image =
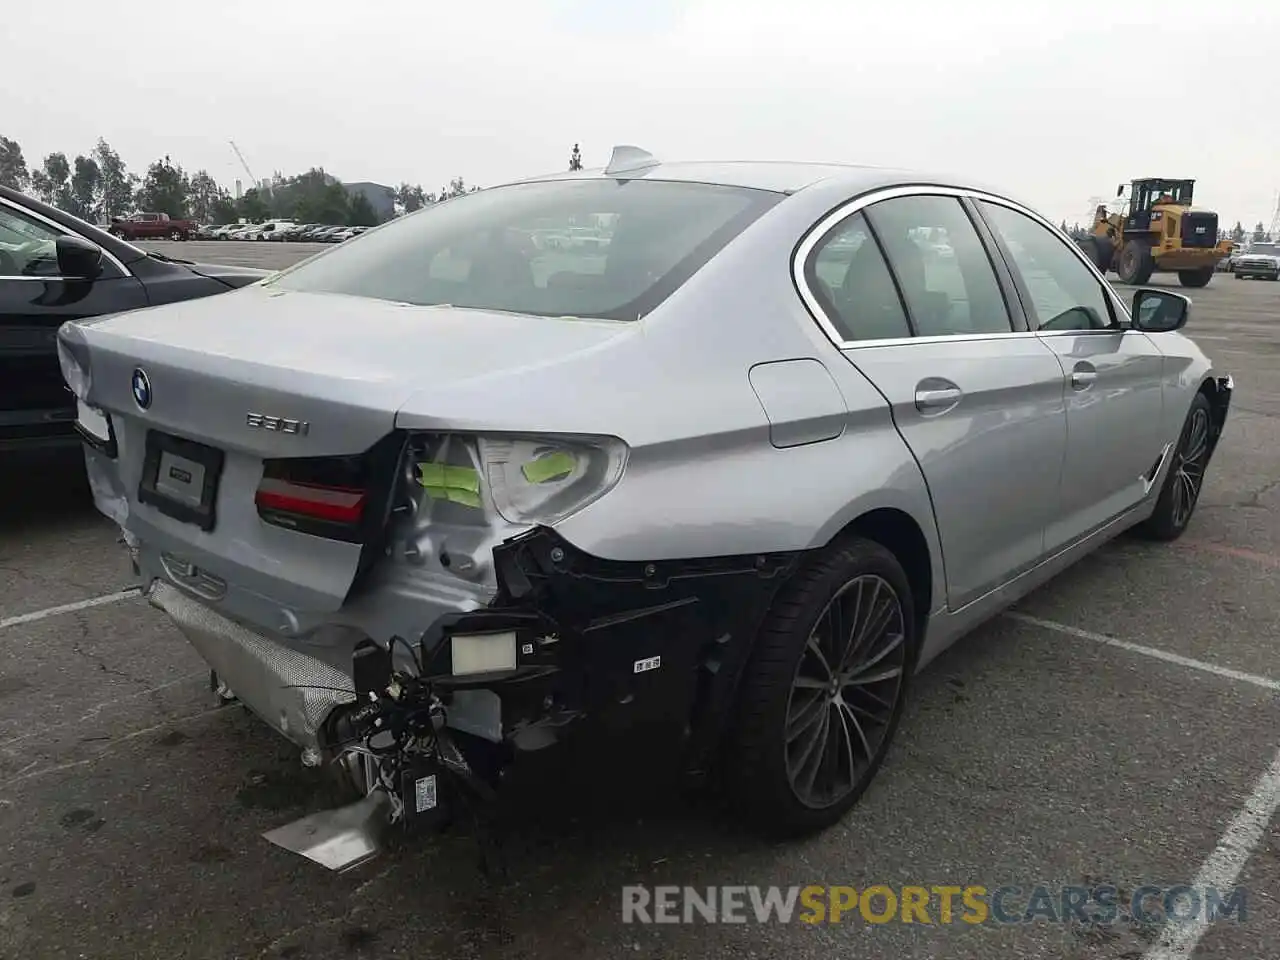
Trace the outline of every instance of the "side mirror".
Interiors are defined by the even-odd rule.
[[[1176,331],[1185,325],[1189,318],[1191,302],[1187,297],[1163,289],[1141,289],[1134,294],[1131,312],[1134,328],[1142,332],[1159,333]]]
[[[91,280],[98,278],[102,270],[103,250],[96,244],[77,236],[64,235],[57,238],[56,245],[56,253],[59,272],[64,279]]]

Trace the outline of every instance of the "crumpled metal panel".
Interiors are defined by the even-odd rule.
[[[169,615],[208,664],[246,706],[284,736],[302,747],[319,747],[318,729],[333,706],[354,701],[355,693],[351,677],[320,660],[270,640],[226,618],[166,582],[156,580],[148,596],[149,602]]]

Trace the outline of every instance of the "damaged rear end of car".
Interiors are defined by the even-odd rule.
[[[517,759],[588,732],[607,741],[614,731],[670,732],[695,766],[715,744],[752,633],[796,557],[782,554],[623,562],[591,555],[556,530],[562,520],[591,508],[623,480],[634,450],[605,426],[633,401],[621,394],[586,412],[552,399],[529,405],[529,392],[562,390],[634,355],[642,317],[779,197],[764,192],[695,185],[652,184],[636,198],[613,199],[627,184],[584,180],[584,210],[601,206],[644,228],[624,237],[633,276],[550,273],[527,290],[511,279],[515,253],[538,262],[536,234],[514,231],[496,213],[480,250],[457,243],[448,218],[484,217],[488,197],[437,212],[439,278],[413,275],[422,243],[409,264],[395,262],[392,229],[380,230],[213,306],[188,303],[62,328],[58,346],[64,377],[78,399],[88,474],[98,508],[120,525],[149,602],[167,614],[207,662],[221,689],[299,747],[304,764],[331,768],[355,791],[355,803],[272,830],[267,839],[334,869],[349,869],[378,852],[382,830],[439,824],[459,805],[490,800]],[[511,202],[534,223],[552,186],[535,184]],[[549,269],[576,263],[557,249]]]

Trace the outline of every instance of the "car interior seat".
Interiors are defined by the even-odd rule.
[[[908,237],[894,248],[892,261],[905,298],[909,306],[918,336],[936,336],[957,332],[951,322],[952,304],[946,292],[929,289],[925,257],[917,243]]]
[[[844,322],[849,339],[859,340],[897,338],[909,335],[900,298],[877,245],[868,241],[862,243],[851,258],[840,288],[832,291],[833,304]]]

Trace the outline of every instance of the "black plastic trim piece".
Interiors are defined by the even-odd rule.
[[[570,716],[574,722],[555,723],[557,739],[587,718],[595,736],[640,731],[647,737],[662,728],[682,738],[686,764],[699,767],[719,743],[726,726],[738,684],[763,619],[775,595],[804,555],[800,552],[641,562],[605,560],[579,550],[549,528],[540,527],[504,542],[493,551],[499,591],[489,609],[440,617],[418,639],[424,671],[440,689],[490,688],[502,696],[504,730],[516,731]],[[450,638],[458,633],[514,630],[518,637],[518,670],[485,677],[450,678]]]

